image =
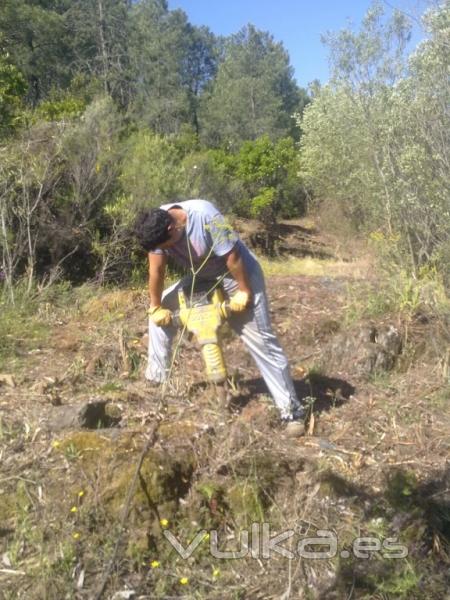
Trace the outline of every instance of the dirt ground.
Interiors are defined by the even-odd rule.
[[[285,438],[260,374],[238,338],[225,335],[224,346],[230,381],[229,391],[220,393],[206,381],[196,340],[182,339],[168,389],[150,387],[143,377],[146,359],[146,290],[101,291],[65,311],[47,307],[48,341],[22,345],[0,379],[0,598],[95,598],[118,538],[118,553],[104,596],[108,598],[342,598],[449,598],[450,482],[450,387],[445,352],[436,352],[444,343],[435,320],[394,314],[359,320],[349,313],[354,285],[361,285],[369,294],[378,281],[366,257],[345,256],[333,241],[301,222],[283,224],[279,246],[282,262],[286,254],[329,262],[321,275],[272,274],[266,279],[273,325],[290,362],[296,390],[309,409],[308,435],[293,441]],[[322,560],[277,557],[270,561],[249,557],[240,561],[213,560],[206,553],[184,562],[168,552],[160,535],[165,513],[174,533],[193,536],[198,529],[214,526],[229,537],[253,521],[255,513],[279,532],[290,526],[314,536],[319,531],[334,531],[340,553]],[[148,500],[144,508],[133,502],[122,533],[117,528],[124,513],[115,508],[112,482],[119,479],[125,464],[129,470],[136,464],[149,431],[158,421],[159,437],[151,449],[173,474],[167,497]],[[367,328],[396,328],[403,343],[392,370],[361,371],[360,348],[343,342],[357,338]],[[365,560],[348,551],[357,535],[397,540],[408,548],[408,557],[389,561],[376,550]],[[110,426],[90,429],[63,424],[68,409],[91,402],[107,402]],[[119,494],[118,508],[126,507],[126,493],[132,482],[131,475]],[[94,465],[85,459],[99,449],[107,448]],[[99,435],[83,446],[79,434]],[[148,489],[157,481],[148,466]]]

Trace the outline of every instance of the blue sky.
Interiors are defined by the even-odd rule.
[[[269,31],[277,41],[281,41],[289,53],[296,79],[301,86],[305,86],[314,79],[319,79],[323,84],[328,78],[328,50],[321,44],[320,36],[327,31],[336,31],[347,26],[350,21],[356,28],[371,4],[371,0],[219,0],[169,0],[169,9],[182,8],[187,14],[190,22],[195,25],[207,25],[215,34],[226,35],[235,33],[245,25],[251,23],[261,30]],[[387,11],[391,5],[403,10],[418,18],[425,8],[426,0],[385,0]],[[422,37],[417,26],[412,39],[413,45]]]

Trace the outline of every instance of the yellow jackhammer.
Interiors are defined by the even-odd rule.
[[[215,383],[219,383],[225,381],[227,377],[227,371],[220,342],[220,329],[230,314],[228,306],[224,299],[223,292],[220,287],[214,287],[215,283],[207,282],[207,284],[197,285],[193,292],[189,287],[180,289],[178,293],[179,299],[179,310],[173,315],[173,323],[181,326],[194,335],[198,342],[202,347],[202,355],[208,380]]]

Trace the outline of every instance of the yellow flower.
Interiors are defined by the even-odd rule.
[[[221,574],[220,569],[216,568],[215,568],[212,575],[214,579],[218,578]]]
[[[58,440],[54,440],[52,443],[52,447],[54,448],[58,448],[60,446],[60,442]]]
[[[152,569],[153,568],[157,568],[160,567],[160,562],[157,560],[153,560],[150,565]]]
[[[189,579],[186,577],[181,577],[179,581],[181,585],[187,585],[189,583]]]
[[[163,518],[163,519],[160,520],[160,523],[163,528],[168,527],[169,523],[168,519]]]
[[[76,532],[74,533],[73,534],[73,539],[78,540],[80,537],[80,533]]]
[[[78,497],[81,498],[84,496],[85,492],[82,490],[78,492]]]
[[[76,513],[78,509],[76,508],[78,507],[74,506],[69,510],[71,511],[69,512]]]
[[[204,538],[203,536],[203,541],[208,541],[210,539],[210,535],[209,533],[205,533]]]

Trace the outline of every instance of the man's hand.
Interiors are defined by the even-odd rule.
[[[243,312],[247,307],[250,301],[250,294],[244,291],[238,290],[230,299],[229,307],[232,312]]]
[[[236,281],[238,285],[238,290],[230,299],[230,310],[233,312],[242,312],[247,308],[251,301],[252,297],[252,293],[247,272],[244,263],[237,247],[235,247],[227,256],[226,261],[227,267],[230,273]]]
[[[151,308],[148,311],[148,315],[155,325],[160,326],[166,326],[171,324],[172,318],[172,312],[168,309],[166,309],[159,305]]]

